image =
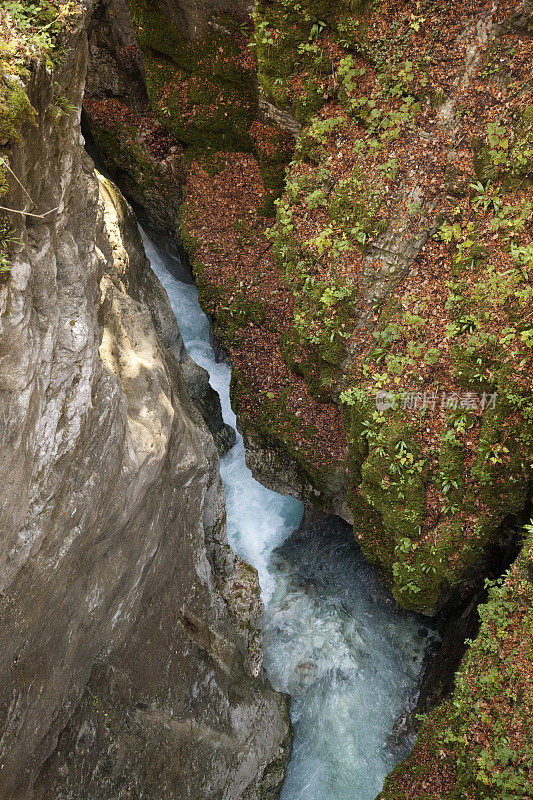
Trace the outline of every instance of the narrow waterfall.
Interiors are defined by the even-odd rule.
[[[398,612],[341,523],[325,530],[315,524],[307,535],[291,536],[301,522],[303,507],[296,499],[277,495],[255,481],[246,465],[243,440],[239,435],[235,447],[222,459],[221,470],[226,492],[229,541],[236,552],[257,568],[265,607],[264,624],[264,664],[274,688],[292,695],[292,717],[295,733],[294,749],[281,800],[372,800],[380,790],[385,776],[403,753],[387,746],[397,716],[417,684],[431,633],[418,617]],[[198,303],[196,286],[178,281],[165,267],[165,258],[145,234],[145,246],[153,269],[167,292],[186,346],[192,358],[209,372],[212,386],[219,393],[225,422],[235,426],[236,421],[229,400],[230,365],[217,362],[210,341],[209,322]]]

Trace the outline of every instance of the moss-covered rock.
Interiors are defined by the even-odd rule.
[[[17,76],[4,76],[0,80],[0,145],[12,144],[20,141],[22,125],[35,122],[35,114],[22,83]]]
[[[324,46],[324,34],[343,47],[350,49],[363,49],[365,22],[377,3],[366,0],[352,2],[348,0],[335,0],[331,3],[324,0],[306,0],[297,4],[285,0],[261,1],[257,3],[254,13],[255,31],[254,41],[257,53],[261,91],[267,99],[279,107],[289,110],[300,123],[305,124],[319,110],[334,88],[327,80],[332,70],[332,63],[328,48]]]
[[[479,634],[471,645],[456,677],[453,695],[424,721],[413,751],[388,777],[378,800],[462,800],[467,797],[477,800],[515,800],[532,796],[533,747],[530,734],[531,672],[533,665],[533,586],[532,579],[533,549],[529,540],[518,560],[504,580],[493,585],[490,590],[488,602],[480,608],[482,624]]]
[[[247,49],[248,31],[242,18],[229,14],[214,14],[210,22],[209,33],[200,41],[191,41],[181,32],[172,26],[171,19],[146,0],[131,0],[130,5],[139,45],[144,53],[147,86],[151,103],[161,122],[177,139],[200,153],[207,149],[250,149],[252,145],[249,129],[257,115],[258,102],[254,86],[255,67],[253,58]]]
[[[455,426],[463,424],[463,417],[452,412],[448,416],[448,426],[442,432],[436,457],[436,465],[430,473],[427,459],[416,442],[417,430],[399,411],[375,411],[376,398],[359,389],[347,390],[343,396],[352,472],[350,500],[355,522],[354,529],[367,558],[374,564],[401,605],[425,613],[435,611],[446,595],[479,560],[496,536],[507,518],[521,515],[526,505],[530,490],[532,440],[529,401],[502,378],[492,404],[483,415],[476,458],[471,468],[469,484],[465,487],[465,449]],[[431,485],[440,493],[441,508],[435,526],[424,534],[422,527],[427,511],[427,493]],[[372,510],[372,525],[365,527],[368,511]]]
[[[292,137],[275,125],[265,125],[260,120],[256,61],[249,46],[252,33],[251,22],[244,9],[221,13],[208,7],[196,9],[205,24],[201,25],[200,35],[194,35],[154,4],[145,0],[131,0],[130,5],[138,42],[144,57],[147,88],[151,104],[162,125],[186,147],[186,160],[199,159],[208,164],[220,150],[254,152],[261,167],[265,191],[263,210],[268,215],[273,215],[275,199],[282,193],[285,171],[292,148]]]
[[[178,211],[181,198],[181,188],[185,172],[181,146],[165,132],[152,115],[137,115],[120,101],[115,99],[99,101],[86,98],[84,106],[93,139],[108,171],[120,183],[121,189],[129,199],[144,209],[151,222],[179,239],[179,228]],[[155,141],[155,150],[150,144]]]
[[[292,134],[276,126],[268,126],[259,121],[255,121],[249,131],[253,141],[254,149],[261,171],[265,193],[265,197],[262,210],[266,216],[275,216],[275,201],[282,195],[285,185],[286,169],[292,153],[294,143]]]
[[[24,87],[18,75],[3,75],[0,63],[0,197],[7,193],[9,187],[8,180],[8,171],[2,154],[2,150],[20,142],[22,129],[26,124],[35,125],[35,112],[32,107]]]
[[[346,116],[317,116],[301,133],[274,231],[274,251],[295,295],[294,326],[280,336],[282,353],[291,370],[303,376],[315,398],[337,400],[339,393],[349,409],[345,416],[352,473],[349,495],[358,540],[401,606],[432,614],[495,541],[507,516],[520,516],[530,491],[532,443],[527,432],[531,424],[530,393],[523,366],[528,363],[531,332],[522,312],[532,299],[527,274],[531,258],[530,250],[516,241],[510,248],[515,264],[502,275],[491,259],[476,222],[443,224],[438,235],[447,245],[452,280],[447,280],[448,295],[443,311],[449,321],[441,333],[440,347],[431,346],[426,340],[425,319],[396,301],[383,302],[374,316],[374,330],[366,339],[366,355],[351,356],[347,346],[363,320],[371,315],[362,302],[366,283],[356,284],[344,300],[323,303],[343,286],[337,277],[344,257],[354,271],[359,267],[352,254],[359,248],[366,260],[367,287],[375,279],[369,256],[384,224],[391,226],[395,220],[383,220],[380,207],[397,164],[392,155],[379,168],[382,192],[368,190],[370,176],[365,166],[371,146],[355,140],[350,170],[331,176],[338,142],[345,140]],[[512,226],[519,234],[532,205],[521,195],[499,199],[504,192],[515,192],[521,185],[505,182],[521,157],[506,156],[505,127],[489,127],[485,144],[489,158],[497,160],[504,179],[496,186],[470,183],[471,204],[476,211],[505,208],[508,215],[516,202],[515,220],[495,224]],[[437,412],[443,393],[438,384],[427,390],[428,378],[446,351],[454,392],[445,393],[450,409],[439,440],[426,448],[423,416],[414,421],[409,398],[428,397],[426,408]],[[393,404],[402,411],[392,416],[376,414],[375,396],[381,390],[394,393],[410,374],[410,391],[397,394]],[[466,433],[475,426],[475,456]],[[387,249],[397,247],[395,238],[384,235]],[[521,368],[521,380],[510,380],[511,372]],[[350,362],[357,365],[356,374],[345,370]],[[307,222],[315,209],[315,228]],[[407,454],[412,463],[399,466]],[[383,145],[376,139],[373,146],[378,150]]]
[[[337,513],[345,492],[346,464],[328,462],[320,450],[319,430],[316,423],[311,422],[302,427],[302,421],[298,413],[292,410],[289,400],[291,389],[290,385],[280,392],[263,391],[257,397],[257,391],[240,370],[234,368],[232,373],[231,390],[232,406],[238,416],[240,429],[243,435],[247,451],[247,462],[261,481],[275,490],[294,493],[325,513]],[[256,410],[252,421],[246,411],[246,407],[252,395]],[[264,470],[265,459],[269,462],[268,469]]]

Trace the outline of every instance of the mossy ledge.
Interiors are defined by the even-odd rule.
[[[257,90],[257,63],[250,47],[253,26],[245,7],[221,13],[213,12],[208,16],[202,37],[194,40],[176,27],[147,0],[130,0],[130,7],[139,45],[143,53],[147,87],[152,106],[161,123],[173,137],[184,145],[188,162],[196,158],[209,162],[220,150],[253,152],[261,167],[266,192],[264,204],[265,213],[272,214],[274,210],[273,202],[281,194],[285,172],[292,147],[292,137],[278,127],[261,123]]]
[[[488,602],[479,609],[482,622],[480,632],[470,646],[457,674],[452,696],[425,719],[412,752],[388,777],[378,800],[462,800],[520,800],[533,795],[533,747],[530,722],[533,699],[530,670],[533,657],[533,544],[530,533],[521,555],[504,578],[491,584]]]

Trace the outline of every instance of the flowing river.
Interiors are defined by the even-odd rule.
[[[221,460],[221,471],[226,493],[229,542],[234,550],[257,569],[264,603],[264,664],[273,687],[292,696],[291,715],[295,733],[294,748],[282,794],[282,800],[373,800],[382,787],[383,779],[403,753],[386,745],[403,705],[416,686],[431,633],[421,625],[420,618],[397,611],[341,524],[327,527],[315,524],[307,535],[291,536],[301,522],[303,507],[297,500],[274,493],[256,482],[247,467],[242,439],[238,434],[236,446]],[[210,342],[209,322],[198,303],[196,286],[177,280],[165,267],[165,258],[145,234],[145,247],[153,269],[166,290],[186,346],[192,358],[209,372],[211,384],[220,396],[224,420],[235,428],[236,421],[229,400],[230,368],[227,363],[217,363]]]

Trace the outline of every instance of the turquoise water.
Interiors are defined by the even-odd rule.
[[[274,493],[256,482],[247,467],[242,439],[238,434],[236,446],[221,460],[221,471],[226,493],[229,542],[234,550],[257,569],[264,603],[264,666],[274,687],[292,695],[291,715],[295,731],[293,752],[281,800],[372,800],[381,789],[384,777],[398,759],[386,745],[404,701],[417,685],[428,639],[417,617],[398,613],[345,530],[316,529],[307,537],[290,537],[300,524],[303,508],[297,500]],[[192,358],[209,372],[210,382],[221,398],[224,420],[235,428],[235,417],[229,400],[230,367],[225,363],[217,363],[210,341],[208,320],[200,308],[195,286],[178,281],[166,268],[163,256],[145,235],[145,245],[153,270],[166,289],[186,346]]]

